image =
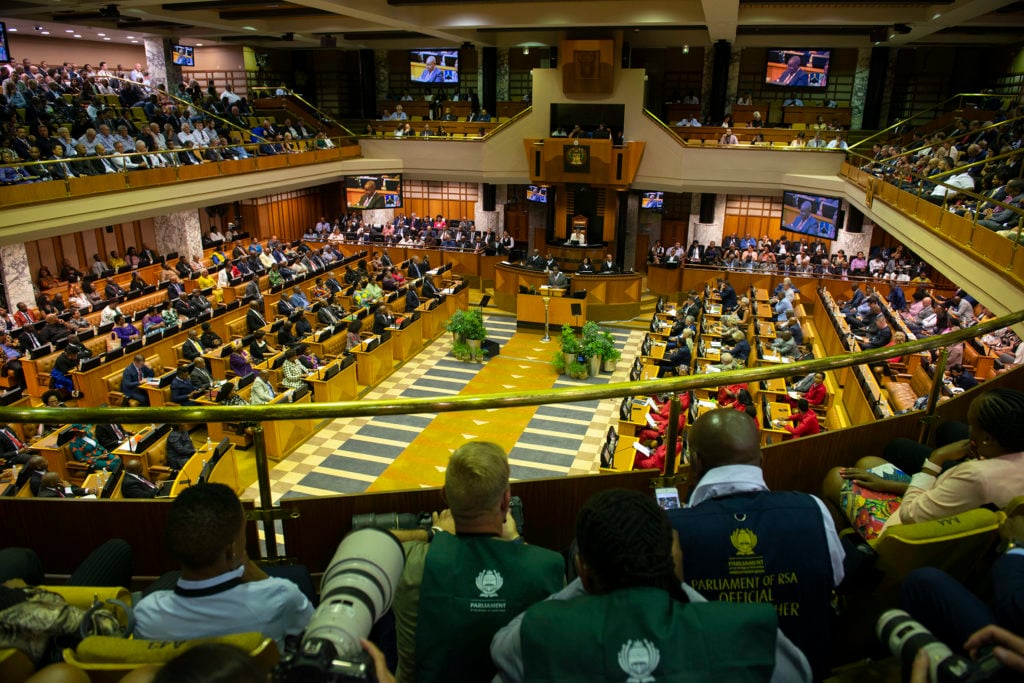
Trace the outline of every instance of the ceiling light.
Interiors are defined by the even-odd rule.
[[[103,37],[107,34],[103,33],[97,33],[97,36],[102,37]]]
[[[74,30],[72,29],[66,29],[65,32],[68,33],[74,33]]]
[[[682,53],[684,54],[688,54],[689,52],[689,47],[688,45],[684,45],[682,49]]]
[[[523,55],[528,55],[530,54],[530,50],[529,47],[523,47],[522,52]]]
[[[40,33],[43,35],[50,35],[50,32],[45,30],[42,30]]]
[[[76,38],[82,38],[82,35],[78,34],[74,34],[73,37]]]
[[[132,42],[134,44],[138,44],[138,41],[136,40],[131,40],[133,41],[129,41]]]
[[[243,26],[242,28],[245,30],[253,31],[257,31],[258,30],[256,27],[248,26]]]
[[[104,37],[103,40],[105,41],[109,41],[112,39],[109,37]]]
[[[932,16],[932,20],[936,20],[940,18],[942,16],[941,13],[936,13]]]
[[[201,43],[195,43],[196,47],[201,47],[204,45]]]
[[[131,40],[135,38],[134,36],[127,36],[127,39]]]
[[[19,30],[15,27],[11,27],[7,29],[9,33],[10,32],[16,32]]]
[[[34,29],[38,31],[42,31],[43,30],[43,26],[39,25],[35,25],[34,28]]]

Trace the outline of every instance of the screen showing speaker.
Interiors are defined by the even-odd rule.
[[[431,48],[423,49],[409,50],[409,62],[410,78],[412,82],[428,84],[454,84],[459,83],[459,53],[458,49]]]
[[[782,230],[794,232],[809,236],[832,240],[836,239],[840,212],[840,202],[839,198],[813,194],[801,191],[786,190],[783,195]]]
[[[651,191],[647,192],[643,192],[641,196],[641,209],[659,211],[663,208],[664,196],[664,192]]]
[[[547,192],[548,194],[548,187],[529,185],[527,188],[527,200],[532,202],[543,203],[547,203],[548,199]]]
[[[0,22],[0,63],[7,63],[12,60],[9,49],[6,25],[4,22]]]
[[[765,84],[795,88],[825,88],[827,84],[831,50],[795,49],[783,49],[768,49],[765,79]]]
[[[382,175],[365,175],[345,176],[344,181],[346,206],[350,209],[378,209],[399,208],[403,207],[402,186],[402,174],[384,174]]]
[[[194,52],[194,48],[190,46],[174,45],[172,48],[172,63],[179,66],[195,67]]]

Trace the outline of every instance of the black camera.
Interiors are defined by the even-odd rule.
[[[388,513],[365,513],[352,515],[352,530],[371,528],[385,530],[401,530],[430,529],[432,525],[432,515],[426,512],[416,513],[408,513],[392,512]]]
[[[373,625],[389,610],[405,564],[404,548],[390,532],[374,528],[362,528],[351,532],[343,539],[323,576],[319,605],[297,645],[290,642],[274,674],[274,680],[281,683],[326,683],[376,680],[372,661],[359,642],[368,636]]]
[[[905,672],[909,672],[919,651],[926,651],[929,659],[929,681],[933,683],[980,683],[988,681],[1009,681],[1006,670],[995,658],[990,647],[983,649],[974,661],[955,653],[906,612],[897,608],[883,612],[876,623],[876,633],[879,639],[888,646],[892,654],[900,658]]]

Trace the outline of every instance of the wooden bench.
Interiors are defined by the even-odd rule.
[[[890,403],[895,411],[899,411],[912,409],[914,403],[919,397],[928,395],[932,384],[932,380],[924,369],[919,365],[909,374],[899,374],[894,378],[883,378],[883,385],[886,391]]]
[[[980,353],[970,341],[963,342],[963,350],[962,365],[967,369],[971,370],[978,381],[988,379],[995,375],[995,362],[997,358],[991,355],[987,355]]]
[[[107,404],[113,407],[119,407],[123,406],[125,397],[121,390],[121,382],[127,363],[121,369],[113,373],[107,374],[102,378],[107,388]],[[146,357],[146,362],[153,370],[156,376],[163,374],[161,360],[159,355],[151,355]]]

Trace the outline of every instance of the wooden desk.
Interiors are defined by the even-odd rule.
[[[783,428],[775,427],[774,420],[780,420],[788,418],[791,413],[790,407],[787,403],[774,402],[768,401],[768,422],[769,426],[762,429],[762,445],[778,441],[788,437],[791,434]]]
[[[429,342],[439,335],[445,328],[446,323],[449,317],[444,306],[439,306],[432,310],[427,310],[427,304],[422,304],[418,310],[421,312],[421,332],[424,342]]]
[[[831,107],[812,106],[794,107],[783,107],[783,114],[782,119],[784,124],[803,123],[809,126],[817,121],[817,116],[821,116],[825,124],[829,124],[836,119],[844,128],[849,128],[852,113],[852,109],[848,107]],[[835,133],[831,131],[823,131],[822,138],[831,139]]]
[[[144,382],[141,386],[149,399],[151,407],[157,407],[167,405],[170,401],[170,386],[169,384],[164,387],[159,387],[154,384]],[[156,375],[155,379],[160,379],[160,375]]]
[[[423,328],[422,314],[419,319],[409,323],[404,329],[392,329],[392,338],[394,341],[394,360],[399,361],[405,361],[410,359],[414,356],[424,347]]]
[[[57,472],[62,480],[68,480],[68,475],[66,464],[70,455],[68,445],[57,446],[58,435],[67,430],[66,426],[48,434],[31,444],[32,448],[36,450],[38,454],[46,459],[49,471]]]
[[[312,385],[314,401],[318,403],[336,402],[354,400],[358,397],[357,373],[356,364],[351,364],[326,381],[318,378],[323,376],[327,369],[342,363],[340,359],[329,364],[316,373],[308,377],[307,381]]]
[[[239,482],[238,465],[237,460],[238,456],[238,452],[233,444],[232,444],[217,463],[209,477],[209,483],[219,483],[228,486],[238,494],[241,494],[244,488]]]
[[[281,420],[264,422],[263,424],[267,455],[271,460],[278,461],[284,458],[298,446],[306,441],[316,431],[317,423],[315,419],[293,419],[285,421]],[[313,394],[307,393],[298,400],[296,404],[311,404]],[[287,403],[288,394],[284,393],[276,397],[272,403]]]
[[[365,386],[376,386],[394,370],[394,360],[393,353],[394,339],[389,339],[380,343],[370,353],[364,350],[366,342],[352,350],[356,358],[357,377],[358,383]]]
[[[212,456],[212,452],[208,451],[204,448],[195,452],[192,457],[188,460],[175,479],[171,487],[170,497],[177,497],[182,491],[191,486],[198,483],[200,475],[206,461]]]
[[[547,297],[549,301],[549,324],[551,328],[561,327],[564,323],[576,327],[581,325],[588,320],[587,301],[562,297]],[[544,297],[539,294],[517,294],[515,311],[518,322],[534,323],[543,325],[545,321]],[[572,304],[580,305],[581,312],[579,316],[572,315]]]
[[[573,277],[570,290],[574,293],[586,290],[586,300],[588,304],[589,319],[598,321],[631,319],[640,315],[640,302],[643,288],[641,275],[637,273],[600,273],[591,275],[577,275]]]

